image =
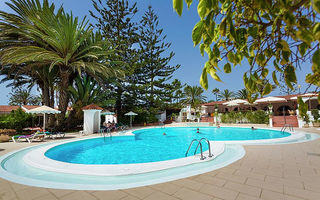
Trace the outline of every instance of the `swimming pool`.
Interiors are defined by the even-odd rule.
[[[87,140],[78,141],[57,146],[52,148],[45,152],[45,156],[51,159],[63,162],[79,164],[95,164],[99,165],[110,164],[134,164],[141,163],[156,162],[168,160],[172,160],[185,157],[185,154],[188,147],[193,139],[197,139],[206,138],[211,141],[233,141],[256,140],[260,140],[282,138],[290,136],[290,133],[273,130],[263,129],[251,130],[251,128],[237,128],[223,127],[219,128],[211,127],[201,127],[198,134],[196,127],[171,127],[167,128],[152,128],[133,131],[134,136],[112,137],[106,139],[102,138],[98,138]],[[208,146],[203,142],[203,149],[204,151],[208,150]],[[189,152],[195,151],[196,145],[193,145]],[[193,153],[187,155],[193,157]]]
[[[223,128],[217,129],[210,127],[201,127],[198,134],[195,127],[179,128],[149,128],[128,132],[123,136],[108,138],[98,137],[90,139],[81,139],[59,142],[48,143],[19,150],[0,157],[0,177],[13,182],[34,186],[61,189],[88,190],[108,190],[123,189],[161,183],[208,172],[228,165],[242,158],[246,154],[241,144],[282,144],[311,141],[320,137],[315,134],[300,133],[290,134],[268,129],[251,130],[250,128]],[[211,149],[215,157],[200,160],[198,155],[191,154],[187,157],[183,157],[191,139],[204,137],[210,139]],[[208,156],[207,148],[204,143],[204,155]],[[96,160],[91,149],[95,149]]]

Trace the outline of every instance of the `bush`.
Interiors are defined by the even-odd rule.
[[[12,111],[9,115],[1,116],[0,121],[0,128],[5,129],[14,129],[18,132],[21,133],[23,129],[24,128],[32,126],[32,120],[33,116],[31,114],[25,113],[20,107],[18,110],[14,111]]]
[[[320,117],[319,110],[317,109],[313,109],[312,108],[311,113],[313,117],[315,122],[319,122],[318,121]]]
[[[269,122],[269,117],[267,113],[265,111],[260,110],[258,111],[237,112],[231,112],[222,114],[220,118],[222,123],[245,123],[264,124],[268,124]]]

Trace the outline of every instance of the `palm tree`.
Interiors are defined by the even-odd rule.
[[[245,89],[240,89],[242,90],[238,90],[235,95],[236,98],[241,99],[248,99],[248,95],[249,95],[247,90]]]
[[[101,89],[98,85],[97,87],[97,83],[92,77],[84,75],[86,76],[80,77],[81,76],[76,77],[75,82],[73,86],[69,86],[68,90],[70,94],[74,114],[77,119],[81,119],[82,113],[81,107],[82,109],[82,107],[96,102],[98,95],[101,91]]]
[[[196,108],[202,103],[206,100],[206,97],[202,95],[204,91],[201,87],[197,86],[186,86],[184,89],[184,91],[185,99],[183,99],[183,103],[188,104],[190,104],[192,108]]]
[[[41,101],[38,96],[32,95],[31,92],[31,88],[23,88],[19,87],[19,88],[13,90],[10,94],[9,105],[20,105],[18,106],[27,105],[39,105]]]
[[[218,95],[220,91],[218,88],[214,88],[212,91],[212,92],[215,96],[216,97],[216,101],[218,101]]]
[[[224,90],[219,92],[221,93],[218,94],[219,99],[227,101],[231,100],[234,96],[234,92],[231,91],[227,89]]]
[[[0,32],[0,60],[3,65],[11,65],[32,64],[41,67],[50,66],[50,70],[57,68],[59,95],[59,109],[62,111],[58,118],[58,122],[63,122],[69,101],[68,86],[72,84],[75,77],[83,71],[94,77],[100,77],[115,76],[120,74],[119,70],[114,68],[114,64],[111,60],[114,54],[109,42],[102,39],[101,33],[93,33],[93,29],[87,25],[89,20],[84,19],[80,21],[71,14],[66,14],[61,6],[55,13],[55,8],[54,4],[49,4],[48,0],[44,0],[42,5],[39,0],[11,0],[11,3],[7,3],[17,14],[12,14],[0,11],[0,29],[5,30]]]

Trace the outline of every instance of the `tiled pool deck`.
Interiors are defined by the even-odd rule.
[[[109,200],[177,200],[181,199],[186,200],[217,200],[221,199],[230,200],[302,200],[300,199],[320,200],[320,139],[306,143],[278,145],[245,146],[246,154],[244,158],[224,168],[200,175],[165,183],[143,187],[123,190],[109,191],[85,191],[63,190],[40,188],[17,184],[0,178],[0,200]],[[30,144],[26,143],[0,143],[0,155],[3,155],[11,151],[40,143],[34,143]],[[311,128],[307,129],[302,129],[303,131],[316,133],[320,134],[320,130]]]

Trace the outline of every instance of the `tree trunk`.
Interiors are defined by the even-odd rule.
[[[119,86],[116,91],[117,92],[116,105],[115,104],[116,113],[119,119],[120,118],[123,116],[121,116],[122,112],[121,114],[122,106],[122,94],[123,90],[122,90],[121,86]]]
[[[69,96],[67,90],[68,90],[70,73],[66,70],[60,70],[60,77],[61,79],[59,85],[59,105],[59,109],[61,112],[62,113],[58,114],[58,127],[61,128],[62,128],[64,122],[67,109],[69,101]]]

